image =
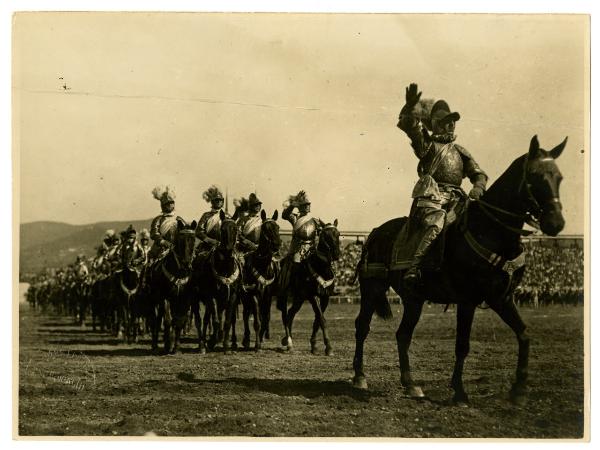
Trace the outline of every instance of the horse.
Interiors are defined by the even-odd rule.
[[[135,247],[125,241],[120,254],[119,266],[111,277],[113,285],[112,294],[113,294],[112,303],[114,305],[116,313],[116,329],[118,337],[123,336],[128,342],[137,341],[136,306],[136,298],[141,280],[140,269],[133,266],[133,262],[135,255]]]
[[[163,323],[163,330],[164,352],[175,354],[179,349],[181,331],[185,325],[190,304],[187,292],[187,285],[191,277],[195,238],[196,220],[188,225],[183,220],[178,218],[174,241],[165,256],[153,262],[147,269],[146,287],[144,297],[147,320],[150,326],[152,336],[151,343],[153,352],[158,350],[158,337],[162,321]]]
[[[256,250],[246,254],[243,269],[240,296],[243,305],[244,335],[242,344],[247,350],[250,346],[250,334],[249,319],[252,314],[255,334],[255,351],[260,350],[262,342],[267,332],[270,319],[271,300],[274,294],[274,289],[279,271],[279,264],[276,257],[281,245],[281,239],[279,233],[279,226],[276,222],[278,215],[277,209],[269,220],[264,210],[261,210],[261,217],[262,221],[258,246]]]
[[[335,277],[332,267],[332,263],[340,258],[340,234],[337,228],[338,221],[336,218],[333,224],[325,224],[320,232],[316,249],[302,262],[297,265],[293,270],[288,290],[291,294],[292,304],[288,311],[285,294],[278,300],[278,307],[282,312],[285,334],[281,344],[289,350],[293,349],[292,334],[293,319],[305,301],[309,301],[315,314],[310,341],[311,353],[316,354],[317,350],[317,332],[322,329],[325,347],[325,353],[328,357],[333,355],[333,348],[330,341],[324,314],[329,304],[329,297],[333,293]]]
[[[217,246],[206,252],[199,253],[195,260],[192,281],[190,288],[193,298],[191,306],[198,334],[198,347],[201,353],[205,353],[207,345],[211,351],[222,338],[224,352],[228,353],[230,349],[230,332],[231,334],[231,348],[237,348],[235,324],[238,296],[238,289],[241,278],[241,265],[235,250],[237,240],[238,228],[236,222],[228,217],[221,211],[220,241]],[[205,305],[205,313],[203,322],[200,316],[200,301]],[[207,332],[209,325],[212,326],[212,336],[207,340]]]
[[[542,232],[555,237],[564,227],[559,191],[562,176],[555,162],[565,148],[567,139],[550,151],[540,148],[536,135],[531,140],[528,152],[516,159],[490,187],[479,200],[467,201],[461,216],[446,228],[444,256],[439,270],[423,270],[422,283],[415,289],[405,286],[403,280],[404,271],[385,266],[390,259],[391,241],[397,235],[407,218],[394,219],[373,230],[366,241],[357,269],[360,285],[361,305],[355,324],[354,387],[368,389],[363,366],[363,347],[368,334],[373,313],[387,320],[392,316],[386,293],[390,286],[403,300],[403,316],[396,334],[402,386],[410,397],[424,397],[423,390],[412,378],[408,352],[414,330],[420,318],[424,302],[428,300],[435,303],[457,305],[457,329],[455,351],[455,363],[451,381],[454,404],[464,405],[470,402],[462,381],[464,363],[469,351],[470,334],[476,307],[484,301],[515,333],[518,344],[518,360],[515,380],[510,391],[510,399],[517,404],[525,404],[527,395],[528,360],[530,341],[525,325],[512,299],[512,293],[520,281],[524,271],[524,255],[519,237],[528,233],[522,229],[526,222],[538,223]]]

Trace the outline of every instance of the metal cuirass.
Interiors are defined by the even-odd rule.
[[[211,238],[216,240],[220,239],[221,220],[219,216],[219,211],[213,213],[211,217],[207,220],[206,225],[206,235]]]
[[[315,221],[312,217],[306,219],[308,220],[303,220],[306,216],[299,218],[294,227],[294,235],[298,240],[305,241],[312,240],[316,237],[317,229]]]
[[[242,233],[245,238],[251,241],[256,244],[258,244],[261,230],[262,220],[259,216],[249,216],[245,222],[242,228]]]
[[[438,167],[432,175],[436,182],[450,184],[460,186],[464,175],[464,170],[463,161],[460,153],[454,145],[450,145]],[[436,152],[431,152],[419,163],[419,175],[425,174],[425,169],[429,169],[433,157],[445,144],[435,143],[435,148]]]

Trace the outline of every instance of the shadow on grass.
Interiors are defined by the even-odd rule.
[[[197,379],[192,373],[186,372],[180,372],[177,376],[178,379],[189,383],[209,383],[222,384],[233,383],[242,386],[248,390],[261,391],[286,397],[291,396],[302,396],[312,400],[321,397],[335,397],[346,396],[358,401],[366,402],[373,397],[380,397],[385,396],[385,392],[370,390],[361,390],[354,388],[349,381],[339,380],[332,381],[328,380],[298,379],[277,379],[245,378],[235,377],[219,379]]]

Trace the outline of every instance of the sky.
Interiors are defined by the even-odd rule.
[[[586,108],[589,97],[588,18],[580,15],[482,15],[115,13],[18,13],[13,20],[13,96],[14,152],[18,173],[20,223],[48,220],[77,224],[152,217],[161,211],[151,192],[153,186],[168,184],[177,192],[177,212],[189,222],[209,208],[202,198],[203,190],[216,183],[233,199],[256,191],[269,215],[290,195],[305,189],[311,198],[313,213],[328,222],[338,217],[341,230],[369,230],[388,219],[408,214],[418,163],[404,134],[396,128],[397,116],[404,103],[404,88],[416,81],[425,98],[444,99],[462,116],[457,125],[457,142],[469,150],[493,182],[513,160],[527,151],[532,136],[537,134],[542,147],[549,150],[569,135],[569,142],[558,163],[564,177],[560,192],[566,221],[565,234],[584,233],[585,160],[589,151]]]

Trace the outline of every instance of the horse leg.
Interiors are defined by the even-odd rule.
[[[503,304],[492,306],[491,307],[500,317],[515,333],[518,343],[518,360],[516,372],[516,379],[512,386],[510,393],[510,400],[517,405],[524,405],[527,400],[527,392],[528,364],[530,339],[526,331],[526,327],[514,303],[512,302],[504,302]]]
[[[284,323],[286,335],[282,344],[287,346],[287,349],[290,350],[293,348],[292,335],[292,331],[293,321],[295,316],[300,309],[304,301],[294,298],[292,305],[288,311],[285,317]]]
[[[468,304],[457,304],[457,326],[455,350],[455,355],[456,359],[453,373],[451,383],[454,392],[453,402],[459,405],[468,404],[468,396],[464,389],[462,377],[463,374],[464,362],[470,350],[470,337],[475,310],[475,306]]]
[[[160,324],[160,319],[161,315],[160,308],[157,304],[151,307],[150,314],[150,323],[152,338],[152,343],[151,345],[152,351],[156,352],[158,349],[158,339]]]
[[[201,317],[200,312],[200,302],[195,300],[192,304],[191,309],[198,337],[198,349],[202,354],[206,353],[206,349]]]
[[[248,297],[247,293],[242,300],[243,319],[244,329],[244,335],[242,343],[244,349],[249,349],[250,345],[250,328],[249,324],[250,316],[251,310],[250,312],[249,304],[251,300]]]
[[[404,387],[407,394],[411,397],[424,397],[422,389],[414,383],[411,374],[408,352],[414,330],[420,318],[423,305],[421,301],[416,300],[414,301],[404,301],[404,307],[403,316],[399,327],[396,333],[400,369],[401,373],[401,383]]]
[[[261,347],[260,331],[261,327],[261,319],[260,314],[259,299],[258,295],[253,295],[251,304],[254,310],[252,311],[254,319],[254,323],[253,323],[255,335],[255,351],[259,351]]]
[[[270,319],[272,298],[270,293],[267,292],[262,295],[260,306],[261,308],[261,327],[260,336],[261,342],[265,339],[270,339]]]
[[[317,321],[323,332],[324,341],[325,347],[325,353],[328,357],[333,355],[333,351],[328,333],[326,320],[324,314],[323,302],[320,296],[316,295],[311,299],[311,305],[315,314],[315,320]],[[311,342],[311,352],[314,349],[312,341]],[[313,328],[314,331],[314,325]]]
[[[170,353],[172,340],[171,339],[171,329],[172,321],[171,310],[170,306],[169,301],[165,299],[164,302],[164,322],[163,326],[164,328],[163,333],[164,347],[164,351],[166,354]]]
[[[230,353],[230,333],[232,328],[233,320],[233,315],[236,313],[231,302],[228,302],[225,313],[224,325],[223,336],[223,347],[225,355]]]
[[[362,280],[361,285],[361,304],[359,313],[355,321],[355,352],[353,362],[354,376],[353,381],[353,385],[360,389],[367,389],[368,386],[364,372],[363,359],[364,343],[370,330],[370,325],[375,308],[376,300],[375,295],[385,297],[385,290],[374,294],[372,298],[367,294],[368,291],[363,284],[368,282]]]
[[[235,351],[238,348],[237,343],[236,326],[238,310],[237,309],[237,303],[234,303],[231,318],[231,349]]]

